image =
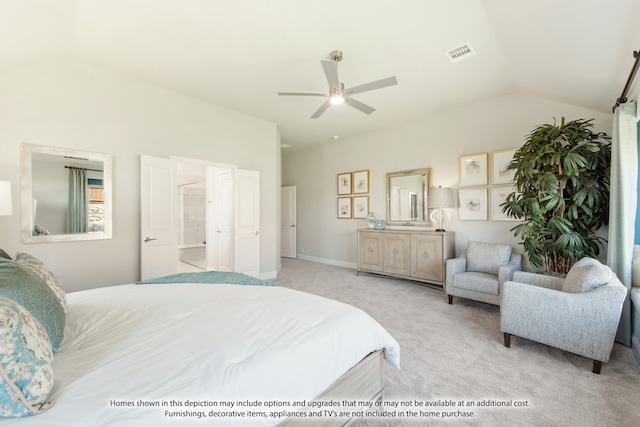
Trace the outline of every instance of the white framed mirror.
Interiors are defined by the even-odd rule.
[[[410,225],[431,226],[432,224],[428,212],[428,191],[430,183],[431,168],[421,168],[423,169],[410,170],[387,173],[387,224],[392,225]]]
[[[68,149],[27,144],[21,144],[21,243],[57,242],[106,239],[112,238],[112,159],[110,155]]]

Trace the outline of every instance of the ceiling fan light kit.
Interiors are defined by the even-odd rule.
[[[395,85],[397,84],[397,80],[395,76],[367,83],[357,86],[345,89],[344,83],[340,82],[338,74],[338,64],[342,59],[342,50],[335,50],[330,53],[331,60],[321,60],[321,64],[323,68],[329,87],[328,93],[314,92],[277,92],[281,96],[321,96],[330,98],[310,117],[313,119],[319,118],[331,105],[338,105],[344,103],[366,114],[374,113],[375,109],[351,97],[351,95]]]

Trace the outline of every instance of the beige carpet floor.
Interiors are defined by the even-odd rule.
[[[413,407],[407,409],[425,415],[359,419],[353,426],[455,425],[486,426],[640,426],[640,370],[631,349],[615,343],[609,363],[603,365],[601,376],[591,373],[591,360],[520,338],[512,337],[511,348],[504,347],[501,334],[499,307],[454,297],[454,305],[448,305],[443,291],[408,281],[356,274],[355,270],[332,266],[296,259],[283,258],[283,268],[276,281],[292,288],[348,303],[365,310],[395,337],[401,348],[401,370],[384,363],[385,401],[413,402]],[[419,404],[439,400],[460,402],[466,406],[418,408]],[[496,406],[497,402],[515,404],[516,400],[529,406]],[[456,416],[457,411],[470,413],[472,417]],[[426,415],[427,411],[441,413]],[[450,416],[442,418],[447,411]]]

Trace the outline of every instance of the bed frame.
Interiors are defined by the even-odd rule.
[[[317,397],[313,401],[334,400],[352,400],[374,402],[382,399],[383,385],[382,367],[384,359],[384,350],[378,350],[371,353],[348,371]],[[333,427],[349,425],[356,418],[338,417],[311,417],[307,418],[288,418],[279,425],[283,427],[311,426],[318,427]],[[316,412],[324,408],[304,408],[303,412]],[[358,411],[365,408],[349,407],[348,411]],[[332,410],[336,408],[326,408]]]

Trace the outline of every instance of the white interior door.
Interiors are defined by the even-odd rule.
[[[260,273],[260,177],[258,171],[241,170],[237,169],[235,173],[234,188],[235,224],[234,249],[234,271],[257,277]]]
[[[177,200],[176,165],[172,160],[141,155],[141,280],[177,273],[178,249],[176,207]]]
[[[213,185],[215,189],[215,195],[213,201],[216,220],[215,229],[215,269],[221,271],[234,271],[234,253],[233,249],[234,237],[233,189],[233,174],[231,170],[221,170],[212,168],[215,173],[215,181]]]
[[[297,258],[296,238],[297,240],[296,225],[296,186],[285,186],[281,188],[281,256],[292,258]]]

